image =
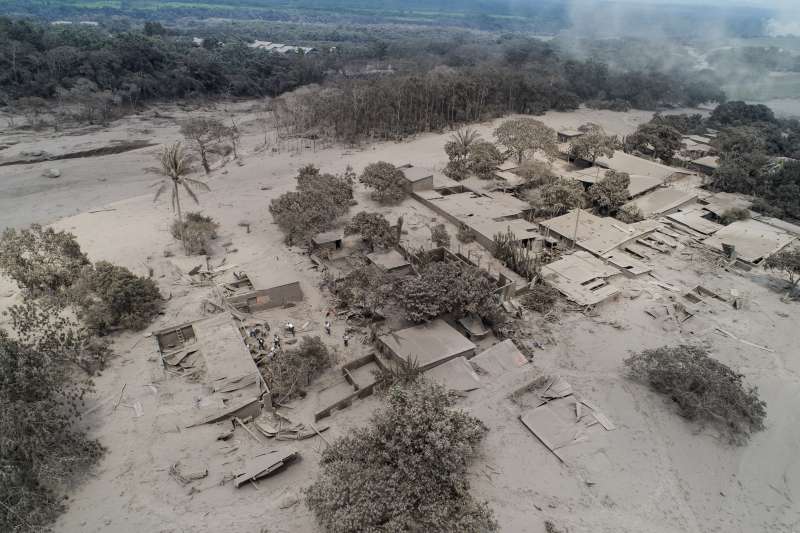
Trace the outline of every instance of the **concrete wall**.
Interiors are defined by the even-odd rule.
[[[252,312],[278,307],[290,302],[298,302],[303,300],[304,296],[298,281],[266,289],[260,289],[227,298],[228,303],[237,308],[246,307]]]

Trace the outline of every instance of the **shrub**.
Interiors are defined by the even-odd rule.
[[[79,277],[82,268],[90,262],[72,234],[62,231],[57,232],[51,228],[44,228],[36,223],[26,230],[6,229],[0,239],[0,269],[23,288],[35,293],[52,293],[68,287]]]
[[[465,224],[459,224],[458,231],[456,236],[459,241],[466,244],[469,243],[474,242],[476,238],[475,232]]]
[[[368,426],[354,431],[337,441],[322,453],[320,476],[307,492],[307,503],[321,526],[332,533],[403,531],[472,532],[497,531],[497,526],[491,510],[486,503],[476,501],[470,494],[466,468],[486,430],[482,422],[462,411],[452,409],[452,400],[442,387],[420,383],[406,388],[392,385],[385,397],[385,405],[373,415]]]
[[[532,190],[528,192],[528,199],[532,207],[536,210],[537,214],[549,217],[554,217],[565,213],[575,208],[584,206],[585,197],[583,185],[578,180],[561,178],[554,181],[549,182],[537,189]]]
[[[9,532],[42,531],[63,509],[62,501],[54,488],[64,483],[77,469],[91,465],[99,458],[103,450],[98,442],[87,438],[85,434],[77,425],[85,395],[91,391],[91,382],[76,375],[70,363],[74,360],[69,348],[70,344],[38,338],[34,344],[28,342],[26,330],[18,331],[13,340],[4,330],[0,331],[0,444],[0,530]]]
[[[704,347],[680,345],[673,347],[663,347],[645,351],[634,355],[624,361],[630,377],[648,384],[657,392],[668,395],[678,406],[681,415],[691,420],[699,419],[713,422],[728,432],[731,440],[740,444],[746,441],[751,433],[763,429],[766,415],[766,403],[759,399],[756,388],[747,388],[743,383],[743,376],[710,356]]]
[[[367,165],[359,178],[360,182],[369,188],[373,189],[372,198],[377,201],[383,204],[395,204],[400,202],[406,197],[407,193],[404,183],[404,176],[401,170],[389,163],[381,161]]]
[[[445,248],[450,246],[451,238],[444,224],[439,224],[431,228],[431,240],[435,246],[440,247],[445,247]]]
[[[736,221],[748,220],[751,217],[749,209],[733,207],[725,210],[720,217],[720,224],[727,225]]]
[[[614,216],[617,220],[628,224],[644,220],[644,217],[641,211],[637,206],[633,205],[627,205],[619,208],[616,212]]]
[[[201,214],[197,212],[190,212],[185,215],[183,225],[185,244],[187,253],[194,255],[208,253],[209,241],[217,238],[217,231],[220,225],[210,217]],[[181,236],[180,227],[180,222],[176,219],[171,226],[171,233],[173,237],[180,240]]]
[[[525,293],[520,299],[523,306],[527,309],[535,311],[543,314],[549,312],[560,298],[560,294],[558,290],[545,283],[535,283],[529,292]]]
[[[161,295],[157,286],[153,280],[137,276],[127,269],[101,260],[93,266],[85,267],[73,288],[72,293],[81,317],[90,329],[100,334],[105,334],[114,329],[120,328],[137,330],[146,327],[161,309]]]
[[[509,227],[505,233],[499,233],[494,236],[492,254],[499,260],[512,270],[529,281],[539,274],[540,270],[539,258],[538,255],[522,244]]]
[[[295,396],[305,396],[304,387],[308,386],[314,378],[331,365],[332,357],[327,347],[318,336],[313,337],[305,336],[301,339],[297,349],[287,350],[270,358],[263,367],[262,373],[272,395],[278,403],[282,402]]]

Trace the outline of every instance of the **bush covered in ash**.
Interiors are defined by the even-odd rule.
[[[74,235],[33,224],[29,229],[18,230],[11,228],[5,230],[0,239],[0,270],[14,280],[22,288],[26,289],[35,295],[46,293],[51,294],[68,287],[79,277],[82,268],[89,263],[87,256],[83,253]]]
[[[766,415],[766,404],[759,397],[756,388],[746,386],[743,382],[743,376],[710,356],[706,348],[689,345],[672,346],[642,351],[625,360],[629,376],[647,384],[657,392],[668,395],[678,405],[681,415],[691,420],[699,420],[712,422],[727,432],[733,442],[744,443],[751,433],[763,429]]]
[[[170,229],[173,237],[179,240],[183,237],[187,253],[192,255],[203,254],[207,254],[210,241],[217,238],[217,231],[219,227],[219,223],[215,221],[210,216],[205,216],[198,212],[190,212],[185,215],[183,223],[183,234],[181,234],[181,223],[177,220],[174,221]]]
[[[273,397],[279,403],[296,396],[305,396],[304,388],[308,386],[312,380],[332,364],[333,359],[328,348],[319,337],[304,336],[296,349],[287,350],[279,353],[270,358],[262,368],[262,374]]]
[[[439,386],[419,382],[406,388],[394,384],[386,393],[384,406],[374,414],[367,426],[356,430],[338,440],[322,454],[320,476],[307,492],[307,503],[321,526],[327,531],[335,533],[404,531],[475,532],[496,531],[498,526],[488,505],[475,500],[469,492],[467,467],[487,429],[481,421],[462,411],[453,409],[451,397]]]
[[[558,290],[547,284],[539,282],[532,286],[530,290],[521,296],[520,301],[523,306],[527,309],[541,313],[548,313],[555,305],[561,296]]]
[[[79,279],[75,283],[71,291],[74,302],[78,308],[79,314],[89,328],[101,335],[120,328],[138,330],[146,327],[161,309],[162,299],[157,285],[153,280],[135,275],[127,268],[114,265],[104,260],[83,268]]]

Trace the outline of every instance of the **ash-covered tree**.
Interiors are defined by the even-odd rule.
[[[665,163],[669,164],[677,152],[681,149],[682,143],[682,135],[678,130],[664,123],[655,123],[651,122],[640,125],[634,133],[625,138],[625,146],[627,151],[638,151],[644,153],[652,152],[654,156],[660,159]]]
[[[52,360],[68,366],[76,366],[90,375],[105,368],[106,362],[111,354],[107,342],[98,338],[86,327],[80,324],[70,316],[70,312],[49,301],[41,299],[27,299],[21,304],[12,306],[8,312],[13,330],[19,334],[25,334],[25,344]]]
[[[561,178],[545,184],[537,189],[530,190],[526,196],[531,206],[538,215],[551,217],[558,216],[578,207],[583,207],[585,203],[585,195],[583,185],[578,180]]]
[[[447,176],[455,180],[462,180],[466,178],[469,170],[469,164],[468,159],[470,155],[472,145],[480,139],[480,134],[472,128],[467,127],[456,131],[445,145],[445,151],[448,156],[449,161],[443,172]]]
[[[380,310],[388,303],[393,302],[392,286],[377,269],[363,266],[352,271],[342,278],[336,281],[333,290],[338,300],[339,305],[361,313],[367,317],[372,317],[380,314]]]
[[[79,276],[83,267],[89,263],[87,256],[83,253],[74,235],[35,224],[28,229],[17,230],[13,228],[4,229],[0,243],[0,270],[13,280],[21,287],[36,295],[44,293],[52,294],[69,287]]]
[[[481,421],[454,407],[452,397],[440,386],[419,382],[405,387],[395,383],[386,393],[383,407],[374,414],[366,427],[358,429],[339,439],[322,453],[320,475],[307,491],[307,504],[319,524],[327,531],[335,533],[406,531],[434,531],[446,533],[496,531],[498,526],[488,505],[473,498],[469,491],[468,465],[487,429]]]
[[[316,167],[309,165],[300,169],[297,179],[297,191],[287,192],[271,201],[269,209],[275,221],[284,233],[286,244],[294,244],[306,241],[318,233],[332,228],[338,218],[347,212],[353,199],[353,180],[352,173],[348,172],[341,176],[336,176],[326,173],[322,175]]]
[[[557,180],[558,177],[553,170],[552,165],[541,161],[527,160],[514,172],[524,180],[524,188],[528,189],[537,188]]]
[[[615,211],[614,217],[620,221],[629,224],[644,220],[644,215],[639,207],[631,204],[632,205],[624,205]]]
[[[454,261],[440,261],[427,264],[419,270],[419,275],[406,278],[397,283],[394,293],[398,303],[403,309],[407,319],[417,323],[436,318],[446,313],[452,313],[458,316],[462,316],[468,313],[476,313],[489,316],[495,310],[497,303],[493,296],[494,287],[491,281],[478,269],[469,265]]]
[[[554,159],[558,153],[556,132],[542,122],[531,118],[519,118],[507,120],[494,130],[494,135],[498,143],[505,147],[517,160],[521,165],[526,155],[533,157],[537,152],[541,152],[549,159]]]
[[[220,141],[226,134],[227,130],[223,123],[216,119],[203,117],[196,117],[190,119],[182,124],[180,129],[181,133],[197,152],[200,158],[201,162],[207,175],[210,171],[210,165],[208,159],[208,153],[213,144]]]
[[[372,198],[382,204],[396,204],[403,200],[407,194],[404,177],[402,170],[387,162],[380,161],[366,166],[359,178],[360,182],[373,190],[372,194]]]
[[[794,247],[790,248],[786,248],[768,257],[763,266],[768,270],[781,273],[789,285],[789,289],[788,293],[790,296],[797,291],[798,284],[800,283],[800,248]]]
[[[572,157],[587,161],[594,165],[597,159],[602,156],[608,157],[612,157],[615,150],[619,148],[620,144],[616,136],[606,134],[605,130],[599,125],[589,123],[584,125],[578,129],[585,134],[570,141],[569,146],[569,152]]]
[[[468,159],[468,170],[481,179],[491,179],[496,168],[504,159],[501,152],[493,143],[486,141],[477,141],[470,147]]]
[[[745,126],[762,123],[775,123],[776,119],[771,109],[765,105],[761,104],[748,104],[742,101],[731,101],[720,104],[716,107],[708,119],[708,123],[713,127],[721,128],[726,127]]]
[[[162,299],[157,284],[151,279],[137,276],[125,267],[117,266],[105,261],[100,261],[91,266],[84,267],[80,276],[71,289],[73,300],[79,311],[79,315],[91,330],[102,335],[117,329],[127,329],[138,330],[146,327],[162,308]]]
[[[85,399],[92,390],[92,383],[80,369],[85,358],[79,347],[84,345],[81,333],[68,332],[64,323],[47,319],[44,326],[23,316],[16,323],[13,338],[4,329],[0,331],[0,450],[0,530],[11,532],[44,531],[64,508],[63,499],[56,488],[66,484],[80,471],[94,464],[104,452],[97,440],[89,439],[79,424]],[[51,330],[52,325],[59,325],[57,329]]]
[[[431,234],[431,240],[434,245],[438,247],[446,248],[450,246],[451,238],[444,224],[438,224],[430,228]]]
[[[643,351],[630,357],[624,361],[630,377],[647,384],[656,391],[669,397],[677,404],[680,414],[690,420],[698,420],[715,424],[728,435],[733,442],[743,444],[752,433],[763,429],[766,416],[766,404],[759,398],[756,387],[747,387],[744,383],[744,376],[712,357],[704,346],[680,345],[672,347],[667,346]]]
[[[370,252],[374,252],[376,247],[383,248],[391,248],[397,245],[397,232],[383,215],[379,213],[370,213],[361,211],[352,218],[345,227],[345,234],[349,235],[356,234],[360,234],[362,238],[368,245]]]
[[[626,173],[612,170],[608,170],[603,178],[591,186],[588,191],[588,197],[597,214],[604,216],[613,216],[620,207],[628,201],[629,195],[630,176]]]

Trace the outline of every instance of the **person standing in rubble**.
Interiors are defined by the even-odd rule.
[[[343,342],[345,347],[348,347],[350,337],[348,333],[345,333],[343,336]]]
[[[326,333],[330,336],[331,334],[331,322],[326,320],[324,325]]]
[[[290,321],[286,323],[286,328],[292,336],[293,338],[295,335],[295,328],[294,324]]]

